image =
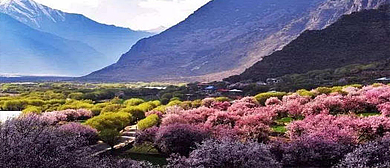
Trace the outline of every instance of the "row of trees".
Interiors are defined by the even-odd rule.
[[[227,100],[218,101],[213,98],[204,99],[200,108],[184,109],[180,106],[168,107],[163,114],[151,113],[151,118],[143,121],[149,124],[141,123],[143,131],[137,133],[137,144],[150,144],[163,154],[168,156],[176,154],[169,159],[169,167],[385,167],[389,166],[387,155],[389,151],[390,120],[389,116],[390,106],[390,86],[381,84],[375,84],[370,86],[353,85],[342,87],[334,87],[330,88],[322,87],[310,91],[306,90],[300,90],[294,93],[281,93],[277,92],[263,93],[254,97],[247,97],[232,103]],[[287,124],[286,133],[275,137],[273,127],[281,123]],[[150,119],[159,117],[160,121]],[[368,113],[375,116],[365,117]]]

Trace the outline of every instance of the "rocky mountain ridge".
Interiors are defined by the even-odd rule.
[[[334,69],[355,64],[368,64],[372,62],[380,62],[390,58],[390,7],[387,5],[375,10],[365,10],[347,15],[328,27],[322,30],[314,30],[306,31],[293,41],[281,50],[274,53],[260,61],[240,75],[230,77],[225,80],[230,82],[249,81],[253,82],[264,81],[268,78],[275,78],[290,74],[300,74],[315,70]]]
[[[240,73],[267,55],[281,49],[305,30],[322,29],[335,22],[341,15],[365,9],[377,8],[389,0],[314,0],[310,1],[292,0],[269,1],[263,0],[245,0],[241,1],[231,0],[213,0],[198,10],[184,21],[173,27],[155,36],[141,40],[122,56],[118,62],[82,78],[84,80],[101,81],[99,80],[120,81],[203,81],[220,80],[231,75]]]

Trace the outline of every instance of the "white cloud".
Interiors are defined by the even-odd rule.
[[[211,0],[35,0],[38,2],[56,9],[62,10],[66,12],[79,13],[83,14],[88,17],[99,22],[125,27],[129,27],[135,30],[146,30],[155,29],[162,26],[165,27],[170,27],[183,20],[197,9]]]

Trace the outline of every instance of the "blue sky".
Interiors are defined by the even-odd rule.
[[[207,3],[210,0],[34,0],[37,2],[56,9],[59,9],[66,12],[80,13],[92,19],[102,23],[111,24],[124,27],[128,27],[135,30],[149,30],[161,27],[165,27],[167,28],[174,25],[183,20],[197,9]]]

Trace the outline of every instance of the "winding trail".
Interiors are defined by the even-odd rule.
[[[117,144],[112,147],[116,150],[119,150],[132,148],[135,141],[135,135],[137,130],[137,126],[135,125],[131,125],[133,126],[128,126],[123,129],[120,133],[121,136],[120,136]],[[100,141],[96,144],[89,147],[94,151],[92,155],[90,156],[95,156],[100,155],[112,150],[112,148],[107,144],[101,141]]]

